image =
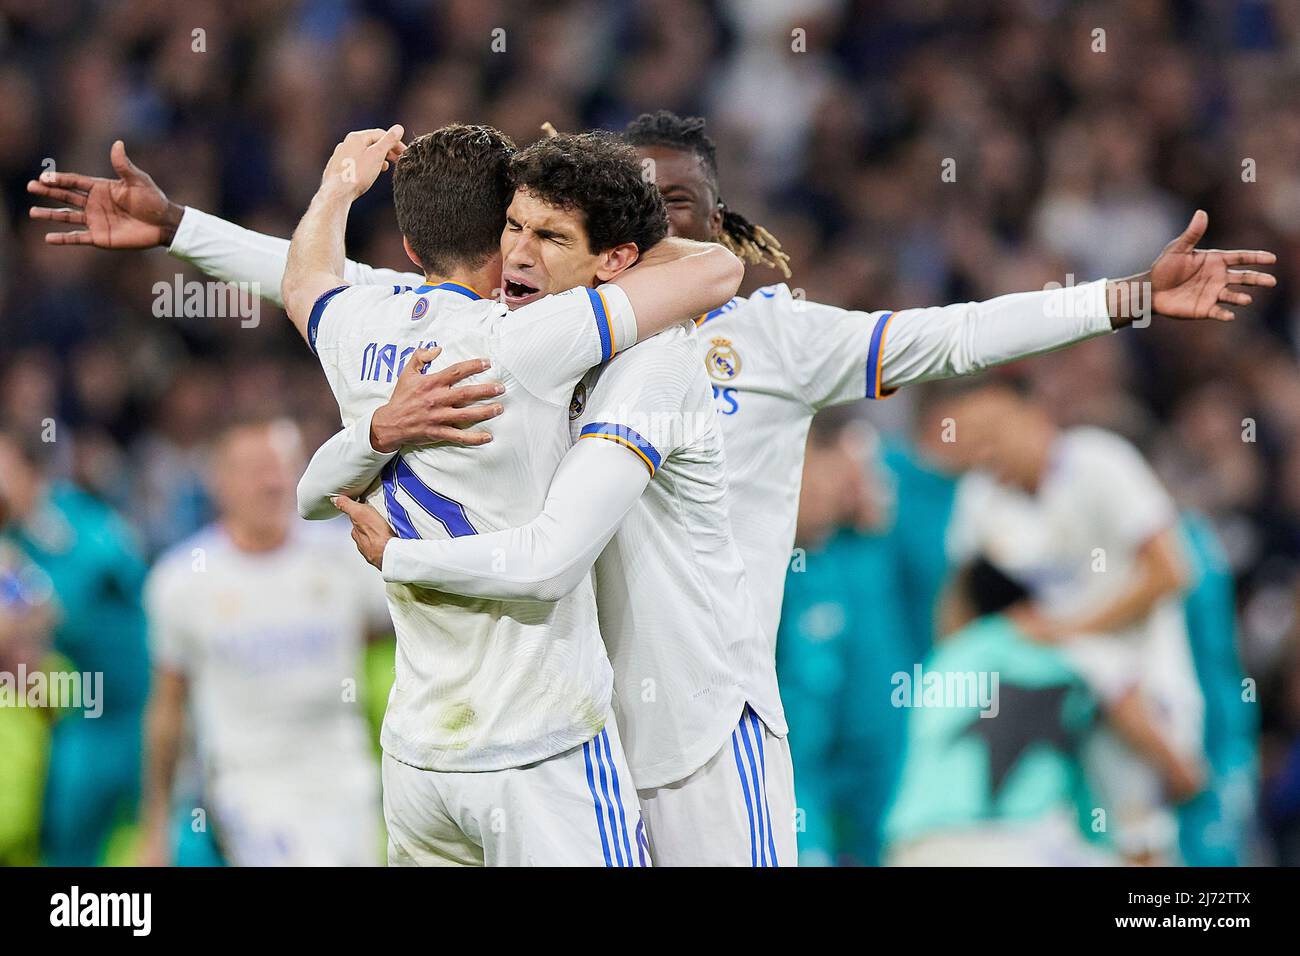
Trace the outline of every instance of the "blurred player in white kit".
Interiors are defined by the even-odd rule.
[[[294,490],[302,459],[298,429],[286,420],[228,426],[214,448],[211,484],[219,515],[217,522],[164,554],[150,575],[145,593],[154,655],[154,679],[147,715],[147,765],[143,808],[144,864],[163,865],[172,861],[173,783],[188,709],[196,741],[208,821],[226,858],[232,865],[376,865],[382,858],[378,769],[358,692],[366,637],[390,629],[382,581],[355,553],[343,525],[306,523],[294,513]]]
[[[950,404],[957,444],[966,446],[977,467],[960,481],[949,536],[950,557],[959,564],[981,551],[1022,578],[1033,595],[1035,607],[1016,622],[1036,640],[1058,644],[1114,717],[1124,720],[1127,709],[1141,707],[1157,736],[1123,740],[1112,730],[1099,731],[1085,758],[1091,780],[1110,819],[1107,824],[1118,848],[1131,862],[1169,862],[1176,848],[1177,826],[1167,802],[1192,796],[1199,786],[1204,704],[1197,681],[1179,599],[1186,575],[1174,503],[1137,450],[1117,435],[1090,426],[1059,430],[1039,405],[1005,382],[991,381],[975,386]],[[1141,756],[1130,744],[1144,746]]]

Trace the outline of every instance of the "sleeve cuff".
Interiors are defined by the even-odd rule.
[[[381,576],[386,583],[407,584],[414,582],[417,563],[412,561],[410,551],[411,545],[425,543],[394,538],[388,541],[381,559]]]
[[[605,328],[609,330],[610,346],[605,360],[637,343],[636,317],[629,298],[623,288],[608,282],[591,291],[594,309],[598,322],[604,321]],[[602,332],[602,350],[604,347],[604,336]]]
[[[1086,293],[1082,295],[1082,301],[1078,304],[1082,306],[1086,332],[1095,333],[1116,331],[1112,326],[1106,292],[1108,280],[1104,278],[1091,283],[1086,283]],[[1082,287],[1076,287],[1076,292]]]
[[[172,241],[167,250],[169,254],[181,258],[187,258],[192,254],[196,241],[201,235],[204,224],[203,220],[212,218],[202,211],[186,206]]]
[[[374,448],[371,441],[371,429],[373,417],[380,406],[376,407],[355,420],[353,427],[356,431],[358,445],[363,449],[363,453],[374,463],[383,464],[392,458],[397,452],[383,452]]]
[[[322,293],[317,299],[312,308],[307,325],[307,341],[313,354],[318,354],[317,343],[320,322],[325,308],[337,295],[351,286],[344,284]]]

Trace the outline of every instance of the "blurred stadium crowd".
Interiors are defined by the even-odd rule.
[[[1199,206],[1211,214],[1209,245],[1276,250],[1279,288],[1231,325],[1142,329],[1028,363],[1025,371],[1058,423],[1101,425],[1123,434],[1145,452],[1182,508],[1207,520],[1227,561],[1242,670],[1257,686],[1257,715],[1237,743],[1259,758],[1257,816],[1231,861],[1300,863],[1300,165],[1300,2],[1161,0],[1067,3],[1050,0],[602,0],[516,4],[491,0],[322,0],[172,4],[156,0],[0,0],[0,162],[6,223],[0,248],[0,422],[29,430],[54,420],[52,469],[125,517],[145,562],[212,519],[205,477],[211,437],[227,412],[277,410],[297,420],[311,449],[337,428],[337,412],[319,368],[280,314],[264,304],[254,326],[235,317],[155,317],[155,283],[197,278],[163,253],[110,254],[44,245],[45,225],[27,221],[25,183],[48,165],[106,176],[109,144],[118,137],[172,199],[287,237],[316,187],[323,159],[346,130],[400,122],[415,133],[458,119],[494,124],[526,144],[547,120],[561,130],[622,126],[642,111],[663,108],[706,116],[718,146],[724,199],[778,236],[791,257],[792,285],[812,300],[866,310],[946,303],[1141,270]],[[815,696],[785,689],[794,737],[825,737],[796,768],[800,788],[827,810],[805,832],[808,861],[878,863],[881,822],[899,764],[905,713],[889,707],[888,674],[909,668],[929,646],[952,480],[924,451],[924,392],[855,411],[873,426],[864,444],[865,484],[848,496],[826,456],[810,455],[800,533],[810,561],[790,574],[780,667],[818,667]],[[401,268],[405,262],[382,180],[353,211],[348,246],[353,259]],[[39,758],[0,748],[0,806],[20,808]],[[853,651],[806,661],[798,655],[818,634],[839,636]],[[0,861],[30,853],[34,835],[1,831]],[[781,279],[752,268],[746,289]]]

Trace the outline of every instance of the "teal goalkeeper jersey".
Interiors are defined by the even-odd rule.
[[[909,707],[907,749],[900,785],[884,826],[887,845],[944,829],[974,826],[990,821],[1030,821],[1061,808],[1077,815],[1085,791],[1076,749],[1094,721],[1095,703],[1059,651],[1025,640],[1005,617],[998,616],[980,619],[941,643],[916,672],[895,687],[895,702]],[[974,686],[982,679],[994,706],[982,706],[975,693],[959,693],[953,688]],[[980,717],[982,709],[996,716]]]
[[[33,516],[22,525],[7,529],[3,534],[52,579],[60,618],[54,636],[54,650],[66,657],[76,671],[103,674],[103,717],[137,719],[147,698],[149,675],[146,622],[140,598],[146,566],[140,555],[133,534],[123,519],[101,502],[71,484],[55,483]]]

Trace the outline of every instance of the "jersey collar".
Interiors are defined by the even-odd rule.
[[[432,291],[444,290],[454,292],[473,300],[479,300],[485,298],[470,286],[451,281],[445,281],[436,285],[425,284],[413,290],[418,294],[422,294]]]

